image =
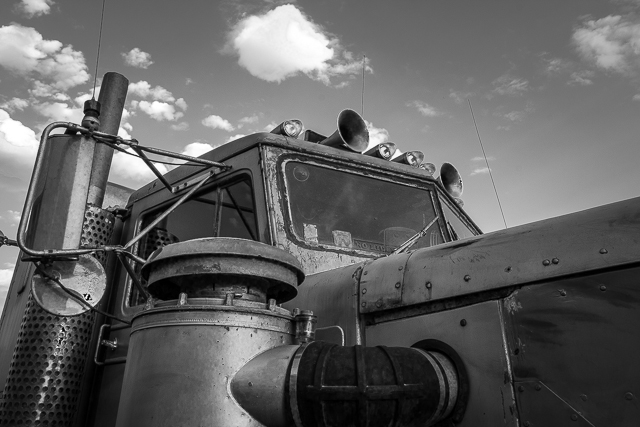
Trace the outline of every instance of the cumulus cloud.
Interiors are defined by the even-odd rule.
[[[41,79],[48,80],[51,87],[60,90],[65,90],[88,81],[89,77],[83,54],[74,50],[71,45],[64,46],[61,42],[54,40],[44,40],[41,34],[33,28],[26,27],[13,23],[9,25],[0,27],[0,65],[13,73],[30,76],[34,75]]]
[[[476,156],[471,159],[472,162],[484,162],[485,160],[486,159],[482,156]],[[493,161],[497,159],[493,156],[488,156],[487,159],[489,161]]]
[[[17,5],[18,9],[24,13],[28,18],[49,14],[51,9],[51,6],[55,4],[52,0],[21,0],[21,2]]]
[[[513,96],[520,95],[525,92],[529,90],[529,82],[525,79],[515,77],[507,74],[501,76],[496,79],[492,83],[494,87],[493,92],[502,95],[509,95]]]
[[[0,269],[0,313],[4,306],[13,275],[15,265],[11,264],[10,263],[9,268],[4,269]]]
[[[50,121],[67,121],[75,123],[80,123],[84,115],[82,107],[65,102],[41,102],[33,106],[35,110]]]
[[[128,88],[128,92],[133,95],[136,95],[142,98],[150,98],[154,100],[166,102],[172,102],[176,101],[172,93],[166,89],[158,85],[153,88],[151,86],[147,81],[140,81],[136,83],[130,83]]]
[[[240,123],[238,126],[239,128],[247,124],[252,124],[257,123],[259,119],[258,115],[254,115],[250,116],[247,116],[240,119],[239,122]]]
[[[228,132],[235,130],[235,127],[227,120],[219,116],[215,115],[211,115],[202,120],[202,124],[213,129],[220,129],[224,130]]]
[[[504,117],[511,121],[515,121],[514,122],[523,120],[526,114],[524,111],[511,111],[511,112],[504,114]]]
[[[229,34],[225,52],[237,54],[240,65],[256,77],[269,82],[279,82],[301,73],[329,85],[332,77],[353,75],[361,72],[362,62],[354,58],[353,54],[344,49],[337,38],[329,34],[305,15],[295,5],[288,4],[277,7],[263,14],[247,16],[236,24]],[[367,71],[372,71],[367,62]]]
[[[640,94],[635,94],[637,95],[634,95],[632,99],[635,101],[640,101]]]
[[[369,133],[369,144],[367,149],[371,148],[377,145],[389,141],[389,133],[386,129],[382,128],[378,128],[371,122],[365,120],[366,125]]]
[[[428,117],[436,117],[442,115],[443,113],[437,110],[433,107],[425,102],[417,100],[415,100],[406,104],[407,106],[412,107],[418,110],[423,116]]]
[[[208,143],[194,142],[186,146],[182,152],[182,154],[194,157],[198,157],[205,153],[210,151],[215,148],[215,147]]]
[[[181,123],[174,124],[170,126],[171,129],[177,131],[185,131],[189,129],[189,124],[186,122],[179,122]]]
[[[14,111],[18,110],[24,110],[29,104],[27,100],[15,97],[8,101],[0,104],[0,108],[4,109],[10,113],[16,112]]]
[[[151,60],[151,56],[149,53],[142,51],[138,48],[133,48],[132,50],[126,53],[121,53],[121,55],[124,59],[126,64],[133,67],[141,68],[146,69],[154,63]]]
[[[586,60],[603,70],[612,71],[628,75],[637,76],[640,71],[640,23],[635,15],[624,16],[618,15],[611,15],[597,20],[585,20],[580,27],[575,29],[572,36],[572,40],[579,54]]]
[[[246,136],[245,134],[235,134],[237,135],[230,136],[230,137],[226,139],[225,143],[226,143],[242,138]]]
[[[131,106],[139,109],[157,121],[176,121],[184,116],[183,112],[176,111],[175,107],[169,103],[157,101],[150,102],[142,100],[144,101],[132,101]]]
[[[12,119],[7,111],[0,109],[0,164],[5,171],[7,166],[31,165],[35,159],[35,157],[39,143],[34,131],[24,125],[19,121]]]
[[[175,101],[175,105],[177,106],[184,111],[186,111],[188,107],[184,99],[182,98],[180,98]]]
[[[112,166],[108,180],[131,185],[132,184],[139,185],[156,179],[156,177],[142,160],[137,157],[116,151],[113,158]],[[155,164],[156,168],[164,175],[169,169],[164,164]],[[136,154],[130,147],[126,151],[131,154]]]

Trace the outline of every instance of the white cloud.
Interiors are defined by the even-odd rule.
[[[454,100],[454,102],[458,104],[462,104],[464,102],[469,98],[474,96],[476,94],[472,92],[460,92],[452,90],[450,90],[449,97]]]
[[[181,123],[171,125],[170,127],[172,130],[179,131],[185,131],[189,129],[189,124],[186,122],[179,122]]]
[[[520,95],[529,90],[529,82],[525,79],[514,77],[508,74],[506,74],[493,81],[493,85],[494,87],[493,92],[502,95],[513,95],[511,96]]]
[[[12,224],[12,225],[16,225],[19,223],[21,216],[21,212],[12,210],[7,210],[8,215],[7,218]]]
[[[382,128],[378,128],[373,125],[373,123],[365,120],[366,125],[369,133],[369,144],[367,150],[377,145],[389,141],[389,133],[386,129]]]
[[[245,134],[237,134],[232,136],[231,136],[224,142],[226,143],[242,138],[246,136]]]
[[[208,143],[194,142],[186,146],[182,152],[182,154],[194,157],[198,157],[203,154],[210,151],[215,148],[215,147]]]
[[[565,72],[573,66],[571,62],[561,58],[553,58],[549,59],[547,58],[543,58],[545,62],[545,68],[544,72],[549,75],[553,75],[560,74]]]
[[[511,111],[511,112],[504,114],[504,117],[511,121],[515,122],[518,121],[522,121],[524,118],[526,114],[524,111]]]
[[[220,129],[224,130],[228,132],[235,130],[234,126],[228,121],[219,116],[215,115],[211,115],[202,120],[202,125],[215,129]]]
[[[242,125],[248,124],[252,124],[258,122],[259,118],[258,115],[251,115],[253,116],[248,116],[244,117],[239,120],[240,125],[237,127],[242,127]]]
[[[357,74],[361,72],[362,62],[354,59],[354,55],[343,49],[338,39],[327,33],[293,5],[288,4],[277,7],[261,15],[249,15],[236,24],[228,36],[228,41],[225,51],[237,54],[239,58],[239,65],[248,70],[253,76],[269,82],[278,82],[301,73],[329,85],[331,77]],[[367,71],[372,72],[371,68],[367,64]]]
[[[593,83],[592,79],[595,73],[589,70],[582,70],[584,71],[579,71],[571,73],[570,78],[567,84],[574,86],[577,85],[581,86],[592,85]]]
[[[183,98],[180,98],[175,101],[175,105],[177,106],[184,111],[186,111],[188,107],[188,106]]]
[[[65,102],[42,102],[33,106],[36,111],[48,119],[48,121],[66,121],[76,123],[80,123],[84,115],[82,108]]]
[[[480,174],[485,174],[489,173],[489,168],[485,167],[481,168],[477,168],[472,171],[470,175],[471,176],[477,175]]]
[[[637,75],[640,70],[640,23],[635,15],[624,16],[610,15],[597,20],[586,20],[581,27],[575,29],[572,38],[578,52],[584,59],[605,70],[617,72],[628,75]]]
[[[150,97],[154,100],[166,102],[172,102],[176,101],[172,93],[164,88],[158,85],[153,88],[151,86],[147,81],[140,81],[136,83],[130,83],[128,89],[128,93],[136,95],[142,98],[146,98]]]
[[[55,4],[52,0],[22,0],[18,6],[19,9],[29,18],[42,15],[49,14],[51,9],[51,6]]]
[[[442,115],[443,113],[437,110],[425,102],[417,100],[413,100],[405,105],[416,108],[423,116],[428,117],[436,117]]]
[[[477,162],[481,161],[484,162],[485,160],[486,159],[482,156],[477,156],[471,159],[472,162]],[[487,159],[489,161],[494,161],[497,159],[493,156],[488,156]]]
[[[20,75],[36,75],[43,79],[51,80],[50,86],[63,91],[86,82],[89,78],[83,54],[74,50],[71,45],[64,46],[61,42],[53,40],[44,40],[41,34],[33,28],[26,27],[13,23],[7,26],[0,27],[0,66]]]
[[[135,108],[138,108],[147,114],[152,118],[158,121],[176,121],[185,115],[181,112],[178,112],[173,105],[163,102],[155,101],[151,102],[145,101],[134,101],[130,104]]]
[[[122,182],[126,185],[132,183],[137,184],[149,182],[157,178],[142,160],[137,157],[116,151],[113,158],[112,166],[109,177],[109,181]],[[162,164],[155,164],[156,168],[163,174],[167,172],[168,168]],[[127,153],[136,154],[131,148],[127,148]]]
[[[634,95],[632,99],[635,101],[640,101],[640,94],[635,94],[637,95]]]
[[[0,313],[4,306],[13,275],[15,265],[11,264],[5,269],[0,269]]]
[[[15,97],[10,100],[2,104],[0,104],[0,108],[2,108],[11,113],[16,111],[17,110],[24,110],[29,104],[27,100]]]
[[[133,67],[141,68],[146,69],[154,63],[151,60],[151,56],[149,53],[142,51],[138,48],[134,48],[127,53],[120,53],[124,59],[126,64]]]
[[[19,121],[13,120],[5,110],[0,109],[0,163],[1,169],[5,170],[9,166],[31,165],[35,158],[39,142],[33,130],[25,126]]]

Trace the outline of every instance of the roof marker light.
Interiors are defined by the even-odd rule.
[[[419,165],[419,168],[425,170],[429,175],[433,176],[436,171],[437,168],[436,167],[433,163],[428,162],[424,162]]]
[[[420,151],[408,151],[392,159],[391,161],[405,164],[409,165],[415,168],[418,168],[424,158],[424,154]]]
[[[391,159],[397,150],[397,148],[395,144],[391,142],[387,142],[379,144],[364,152],[363,154],[387,160]]]
[[[287,136],[294,138],[298,137],[302,131],[303,127],[302,121],[295,119],[287,120],[283,122],[269,133],[282,135]]]

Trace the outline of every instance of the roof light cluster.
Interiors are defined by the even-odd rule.
[[[358,113],[349,109],[345,109],[339,115],[337,121],[337,129],[331,136],[327,137],[311,130],[305,130],[303,140],[353,152],[411,166],[425,171],[428,175],[433,176],[436,171],[436,167],[433,163],[423,162],[424,154],[418,150],[404,152],[397,155],[398,149],[395,143],[391,142],[382,143],[368,149],[369,135],[366,124]],[[451,195],[461,208],[464,203],[460,198],[463,188],[462,179],[457,169],[449,163],[443,163],[438,180],[442,185],[447,193]],[[301,134],[304,127],[300,120],[294,119],[284,121],[274,129],[270,133],[296,138]]]

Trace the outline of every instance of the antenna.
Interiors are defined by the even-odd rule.
[[[496,187],[488,161],[479,132],[478,128],[473,111],[469,97],[467,99],[471,111],[472,117],[476,131],[481,147],[482,151],[493,186],[494,190],[502,216],[505,227],[505,229],[508,228],[504,213],[501,204]]]
[[[95,71],[94,76],[94,82],[92,96],[92,100],[95,100],[95,91],[97,79],[98,69],[99,58],[100,54],[101,40],[102,32],[104,17],[105,4],[106,0],[103,0],[102,5],[102,9],[100,25],[98,45],[96,63]]]
[[[362,72],[362,84],[361,105],[361,116],[364,117],[364,101],[365,81],[365,75],[366,59],[366,55],[363,55]]]

